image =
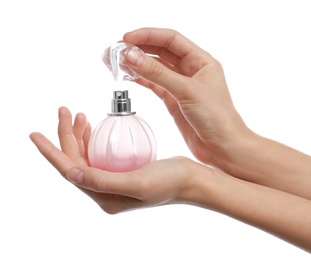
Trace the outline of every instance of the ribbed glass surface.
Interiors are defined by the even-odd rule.
[[[137,169],[155,160],[156,158],[156,143],[153,132],[147,123],[141,118],[135,115],[128,116],[110,116],[103,120],[93,131],[89,142],[88,151],[89,161],[92,167],[94,167],[113,172],[123,171],[129,171]]]

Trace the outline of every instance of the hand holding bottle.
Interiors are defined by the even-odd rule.
[[[58,131],[61,150],[56,147],[43,135],[39,133],[33,133],[29,136],[44,157],[60,172],[62,176],[78,186],[84,192],[89,196],[105,211],[111,213],[116,213],[132,209],[160,205],[190,201],[190,196],[192,184],[195,178],[191,170],[213,172],[214,170],[203,166],[186,158],[180,157],[153,162],[140,169],[129,172],[110,172],[90,167],[87,154],[88,146],[91,130],[85,115],[80,113],[76,117],[72,126],[72,116],[69,110],[62,106],[59,110],[59,122]],[[192,192],[197,193],[194,189]]]
[[[269,188],[240,180],[227,175],[219,170],[211,168],[182,157],[178,157],[154,162],[134,171],[115,173],[89,167],[87,155],[88,143],[90,135],[90,126],[83,114],[77,114],[72,127],[71,123],[72,119],[70,111],[63,106],[59,111],[59,126],[58,130],[61,150],[55,147],[49,140],[39,133],[33,133],[29,136],[42,154],[63,176],[74,184],[90,197],[106,212],[112,214],[139,208],[179,203],[189,204],[211,209],[255,226],[286,240],[302,248],[311,252],[310,229],[310,224],[306,219],[311,213],[311,201]]]

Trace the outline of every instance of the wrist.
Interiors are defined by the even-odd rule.
[[[218,127],[217,134],[213,140],[209,143],[209,147],[212,153],[211,164],[225,171],[231,168],[232,164],[239,155],[237,152],[241,151],[241,150],[251,146],[259,136],[249,129],[239,114],[234,110],[232,110],[229,116],[226,116],[226,120],[222,120],[222,122],[218,122],[218,125],[221,125],[221,128]]]
[[[174,203],[182,203],[209,209],[212,210],[217,210],[217,205],[214,205],[215,195],[217,196],[217,191],[226,177],[229,177],[221,171],[199,163],[193,161],[188,158],[188,161],[184,161],[187,168],[188,176],[187,180],[184,181],[179,193],[176,197]]]
[[[263,138],[252,131],[241,121],[240,125],[227,130],[228,135],[217,142],[217,145],[212,146],[212,165],[218,168],[231,175],[236,176],[236,173],[242,171],[245,165],[245,161],[250,160],[252,156],[259,151],[262,152],[260,147],[259,147],[262,139]]]

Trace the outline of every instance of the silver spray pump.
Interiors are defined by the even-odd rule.
[[[113,98],[111,101],[111,113],[108,113],[109,116],[123,116],[132,115],[136,114],[136,112],[132,112],[131,109],[131,100],[128,96],[128,91],[126,90],[124,91],[113,91]]]

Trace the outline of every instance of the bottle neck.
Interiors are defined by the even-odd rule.
[[[108,113],[109,116],[122,116],[133,115],[137,112],[132,112],[131,109],[131,100],[132,99],[128,98],[128,92],[127,90],[125,91],[114,91],[113,93],[113,97],[114,97],[111,102],[111,113]]]

